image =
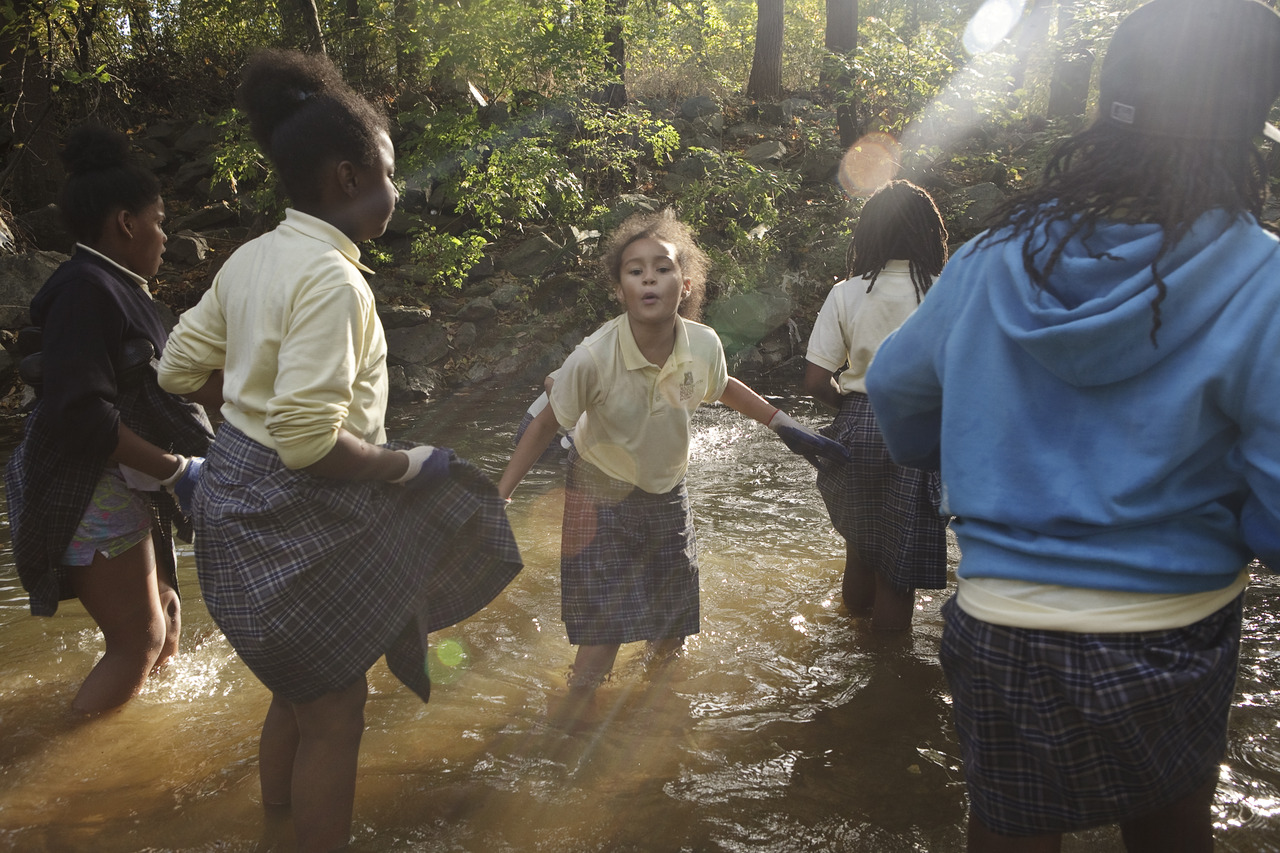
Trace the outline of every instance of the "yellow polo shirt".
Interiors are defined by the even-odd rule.
[[[583,458],[614,479],[629,482],[649,493],[660,494],[671,490],[683,479],[688,463],[692,415],[701,403],[717,401],[727,385],[728,375],[723,348],[717,334],[707,326],[678,317],[674,349],[662,367],[652,364],[640,353],[625,314],[610,321],[579,344],[556,375],[549,402],[560,425],[566,429],[577,427],[574,437],[575,446]]]
[[[384,420],[388,394],[385,338],[357,246],[336,228],[321,219],[290,209],[281,225],[235,250],[198,304],[184,313],[166,345],[158,372],[161,388],[180,395],[201,388],[212,370],[223,369],[223,417],[255,441],[277,451],[286,466],[297,469],[317,462],[333,448],[341,427],[371,443],[385,442]]]

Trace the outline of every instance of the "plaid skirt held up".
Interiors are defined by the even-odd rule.
[[[867,396],[856,392],[848,393],[833,424],[819,431],[848,449],[852,458],[848,464],[825,466],[818,471],[817,484],[834,526],[866,564],[898,590],[944,588],[946,584],[946,519],[938,514],[940,477],[937,473],[898,466],[892,460],[882,438]]]
[[[195,496],[196,558],[199,581],[209,611],[241,658],[267,687],[293,703],[305,703],[349,685],[385,654],[391,671],[426,702],[431,688],[426,668],[426,633],[462,621],[493,599],[521,569],[521,559],[500,498],[490,481],[474,465],[454,457],[448,480],[420,491],[376,482],[351,482],[320,478],[284,466],[277,454],[224,422],[208,456]]]

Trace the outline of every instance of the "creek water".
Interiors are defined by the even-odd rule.
[[[592,720],[574,728],[552,724],[572,654],[559,619],[558,557],[563,471],[554,462],[534,469],[509,510],[527,567],[497,601],[467,622],[433,636],[433,698],[424,706],[379,664],[372,669],[355,807],[355,851],[962,851],[966,800],[946,685],[937,661],[944,591],[922,592],[909,637],[879,638],[845,612],[839,598],[844,544],[830,528],[808,464],[786,452],[768,431],[719,406],[699,412],[689,474],[701,563],[702,628],[680,659],[657,666],[645,660],[639,643],[622,649],[614,680],[599,690]],[[1,547],[0,577],[0,851],[291,851],[287,828],[263,816],[256,773],[257,736],[269,697],[218,632],[201,602],[190,548],[180,554],[184,625],[180,656],[122,710],[87,723],[70,721],[65,709],[101,649],[101,638],[78,602],[65,602],[54,619],[31,618],[7,548]],[[1280,851],[1280,580],[1261,572],[1250,590],[1229,753],[1223,761],[1215,808],[1219,851]],[[453,446],[497,476],[509,456],[511,433],[534,390],[519,389],[514,395],[461,394],[410,410],[393,425],[395,436]],[[1067,837],[1066,851],[1120,851],[1118,832],[1100,829]],[[827,418],[808,400],[776,388],[799,419],[815,424]]]

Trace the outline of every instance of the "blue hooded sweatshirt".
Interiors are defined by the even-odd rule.
[[[1206,213],[1159,265],[1166,287],[1155,346],[1152,342],[1154,288],[1150,266],[1162,243],[1159,225],[1102,224],[1088,239],[1069,242],[1045,290],[1032,283],[1023,266],[1023,236],[972,241],[955,255],[912,317],[881,346],[867,376],[868,394],[892,456],[901,465],[942,468],[944,514],[950,514],[962,553],[960,577],[993,577],[1095,589],[1173,594],[1226,588],[1253,557],[1280,568],[1280,244],[1251,217]],[[1059,222],[1034,245],[1056,246],[1066,226]]]

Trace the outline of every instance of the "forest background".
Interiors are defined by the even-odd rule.
[[[777,295],[747,312],[770,315],[727,343],[732,353],[754,352],[771,334],[791,343],[770,365],[791,356],[826,289],[845,272],[845,248],[862,199],[878,183],[896,175],[922,183],[938,197],[955,243],[977,233],[983,212],[1038,175],[1051,144],[1086,121],[1102,53],[1113,28],[1138,0],[337,0],[1,0],[0,7],[0,213],[10,251],[57,248],[43,223],[62,178],[56,148],[69,128],[88,119],[130,132],[162,177],[171,223],[212,207],[225,214],[186,263],[166,264],[155,291],[179,312],[197,298],[232,247],[277,222],[284,203],[232,100],[240,66],[255,47],[283,46],[328,53],[355,87],[387,108],[394,128],[402,207],[388,236],[367,248],[381,302],[433,318],[442,344],[420,372],[417,390],[545,367],[559,355],[511,359],[507,369],[475,368],[477,323],[500,321],[504,311],[557,317],[531,337],[563,348],[614,310],[610,288],[595,284],[590,262],[598,236],[632,208],[670,204],[694,227],[714,262],[709,284],[709,323],[729,324],[732,301],[753,294]],[[535,239],[552,252],[532,262],[501,260]],[[473,309],[496,291],[506,294],[488,309]]]

